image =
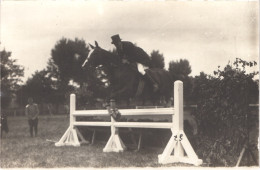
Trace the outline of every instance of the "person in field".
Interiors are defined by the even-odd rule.
[[[28,105],[26,106],[25,113],[28,118],[29,128],[30,132],[30,136],[33,137],[33,133],[34,131],[34,135],[37,136],[38,130],[38,120],[39,112],[38,105],[33,102],[33,98],[30,97],[28,100]]]
[[[139,73],[143,75],[144,79],[145,79],[153,85],[153,90],[155,93],[158,89],[158,85],[147,70],[148,69],[151,67],[151,60],[148,54],[141,48],[136,46],[132,43],[128,41],[121,41],[121,39],[119,35],[118,34],[111,36],[112,41],[111,43],[115,45],[118,54],[121,58],[122,60],[122,63],[126,64],[135,63],[137,64],[137,66]]]
[[[3,131],[4,132],[7,134],[9,131],[8,125],[7,118],[6,114],[1,112],[1,125],[0,123],[1,129],[1,139],[3,135]]]

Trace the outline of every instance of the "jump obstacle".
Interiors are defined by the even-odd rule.
[[[57,143],[55,143],[55,146],[80,146],[81,143],[88,143],[78,129],[77,126],[100,126],[111,127],[111,135],[107,143],[103,149],[103,152],[120,152],[125,151],[126,147],[121,139],[119,135],[119,127],[136,128],[156,128],[169,129],[172,131],[172,135],[162,154],[158,155],[158,162],[162,164],[175,163],[179,162],[184,163],[192,164],[198,166],[202,164],[202,160],[198,158],[187,137],[184,132],[183,111],[183,83],[180,81],[174,81],[174,108],[140,109],[120,109],[121,116],[137,115],[135,116],[146,115],[172,115],[172,122],[117,122],[111,115],[111,122],[83,121],[76,121],[76,116],[108,116],[108,110],[76,110],[76,105],[75,94],[70,94],[70,123],[69,127],[65,133]],[[112,99],[110,103],[112,108],[115,108],[115,101]]]

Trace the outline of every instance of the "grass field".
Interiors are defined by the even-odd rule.
[[[49,117],[43,116],[39,118],[38,133],[38,137],[31,138],[29,134],[28,123],[26,117],[9,117],[8,119],[9,133],[1,138],[1,168],[55,168],[78,167],[95,167],[93,168],[108,167],[159,167],[182,166],[184,164],[178,164],[162,165],[158,164],[158,155],[163,152],[164,147],[146,148],[138,152],[128,150],[121,153],[103,153],[102,151],[106,143],[99,141],[92,145],[84,145],[80,147],[56,147],[52,141],[58,141],[68,127],[69,125],[69,118],[65,116],[57,116]],[[192,165],[185,164],[186,167]]]

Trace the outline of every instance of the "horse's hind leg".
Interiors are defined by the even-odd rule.
[[[153,106],[155,106],[159,104],[159,100],[161,99],[159,99],[155,96],[154,95],[151,99]]]
[[[144,106],[146,101],[145,97],[143,97],[142,100],[142,106]]]

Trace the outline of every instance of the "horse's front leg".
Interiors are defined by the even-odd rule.
[[[110,115],[116,120],[118,120],[121,116],[121,115],[117,108],[116,109],[115,100],[113,99],[117,98],[117,97],[128,89],[127,87],[123,87],[125,88],[120,88],[122,89],[115,91],[117,92],[112,92],[109,98],[108,98],[106,103],[106,107]]]
[[[113,117],[115,120],[119,120],[121,116],[121,114],[115,106],[115,100],[112,100],[111,98],[110,103],[111,104],[106,104],[106,106],[105,106],[107,110],[109,115]]]

